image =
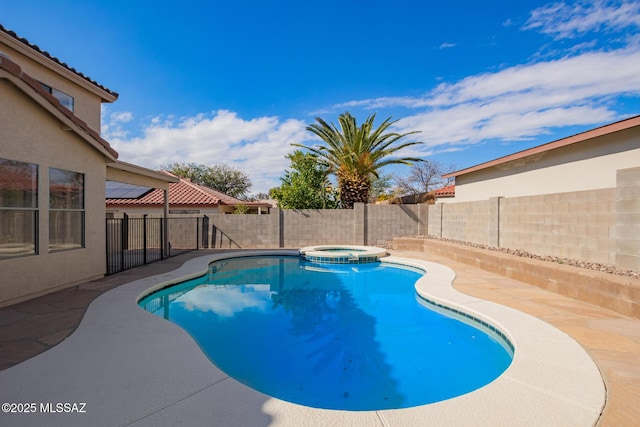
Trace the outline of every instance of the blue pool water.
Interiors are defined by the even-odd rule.
[[[312,264],[297,257],[244,257],[211,263],[208,275],[178,284],[146,296],[138,303],[145,309],[177,324],[190,333],[213,363],[230,376],[252,388],[279,399],[313,407],[352,410],[373,410],[411,407],[443,400],[464,394],[486,385],[507,369],[513,357],[509,348],[494,335],[435,311],[416,295],[414,284],[424,272],[380,263],[353,265]]]

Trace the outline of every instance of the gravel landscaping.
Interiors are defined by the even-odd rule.
[[[533,259],[567,265],[617,275],[640,279],[640,272],[629,269],[621,269],[614,266],[591,262],[575,260],[561,257],[552,256],[548,256],[533,254],[521,249],[514,249],[498,247],[494,247],[487,245],[436,237],[428,235],[413,235],[409,236],[402,236],[406,238],[429,239],[463,245],[475,248],[494,251],[508,254],[520,257]],[[392,241],[387,241],[379,246],[389,249],[393,249]]]

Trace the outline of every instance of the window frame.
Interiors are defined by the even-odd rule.
[[[69,110],[69,111],[74,112],[75,104],[75,99],[70,95],[64,92],[46,84],[41,82],[39,82],[44,89],[58,100],[62,106]]]
[[[31,180],[31,189],[16,189],[12,191],[32,192],[31,201],[28,206],[11,206],[11,202],[4,206],[4,197],[0,197],[0,213],[15,212],[31,213],[31,215],[25,215],[24,218],[28,218],[31,222],[29,236],[32,240],[23,239],[28,235],[24,233],[25,229],[23,224],[22,234],[17,236],[22,237],[21,241],[0,243],[0,245],[6,245],[4,251],[0,251],[0,261],[38,255],[39,253],[39,226],[40,220],[39,209],[39,180],[40,168],[38,164],[9,159],[0,156],[0,167],[6,162],[28,166],[31,171],[30,182]],[[4,220],[4,215],[0,215],[0,226]],[[0,235],[0,242],[4,237]],[[26,251],[30,246],[32,250]],[[24,249],[20,250],[20,244]],[[13,190],[7,188],[8,192]],[[4,190],[0,186],[0,191]],[[12,246],[14,246],[12,253]]]
[[[61,168],[49,167],[49,204],[48,208],[49,222],[49,232],[48,253],[54,253],[82,249],[86,248],[86,183],[86,174]],[[60,171],[64,173],[73,174],[81,178],[81,187],[78,189],[81,196],[81,207],[68,206],[56,207],[52,205],[55,193],[52,188],[60,183],[52,181],[52,170]],[[74,228],[75,221],[72,219],[69,223],[65,222],[69,228],[70,232],[76,231],[79,232],[79,242],[65,248],[65,243],[61,243],[59,236],[52,234],[56,232],[56,220],[54,217],[64,213],[73,214],[80,213],[79,224],[79,230]]]

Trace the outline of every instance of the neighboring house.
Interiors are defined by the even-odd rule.
[[[451,199],[455,197],[455,185],[452,184],[438,189],[433,192],[436,202],[436,203],[447,202]]]
[[[423,192],[419,193],[401,196],[391,198],[386,201],[382,204],[426,204],[431,204],[435,203],[434,200],[433,192]]]
[[[616,187],[616,174],[618,170],[640,167],[640,115],[628,119],[613,123],[571,136],[445,175],[444,178],[455,178],[455,197],[448,202],[463,202],[488,199],[492,197],[516,197],[601,189]]]
[[[233,213],[237,205],[245,205],[248,209],[247,213],[268,214],[271,206],[268,202],[249,202],[243,201],[207,187],[193,183],[190,179],[180,178],[166,171],[161,172],[166,175],[176,178],[180,181],[169,184],[168,197],[168,215],[204,215]],[[108,191],[106,203],[107,215],[114,217],[121,216],[126,213],[128,215],[145,215],[160,217],[164,216],[164,195],[162,190],[146,188],[131,188],[130,191],[138,193],[131,196],[125,191],[119,191],[122,187],[114,187],[113,193]],[[115,197],[116,193],[120,193],[121,197]]]
[[[395,197],[382,202],[376,202],[376,204],[429,204],[429,205],[447,201],[455,196],[455,185],[449,185],[432,191]]]
[[[0,307],[103,276],[106,270],[105,237],[105,180],[110,179],[126,179],[137,184],[165,188],[175,179],[137,166],[119,162],[117,152],[100,136],[101,104],[113,102],[118,98],[118,94],[100,85],[14,33],[0,26]]]

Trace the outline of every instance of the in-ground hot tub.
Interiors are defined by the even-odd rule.
[[[386,249],[377,247],[350,245],[319,245],[317,246],[311,246],[300,249],[301,256],[308,261],[319,263],[348,264],[355,264],[373,262],[377,262],[380,258],[388,255]]]

